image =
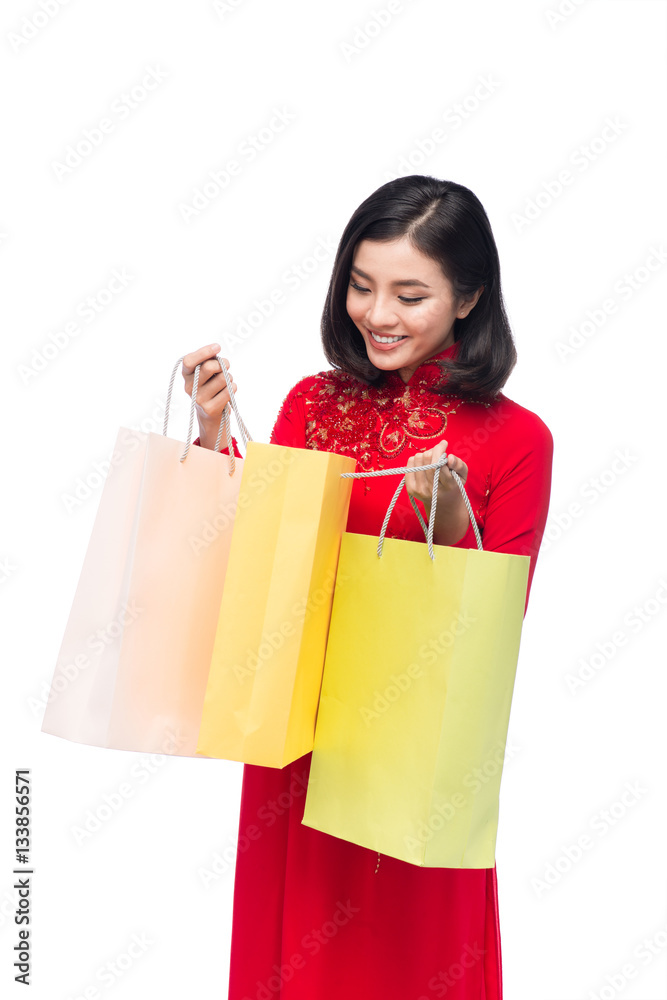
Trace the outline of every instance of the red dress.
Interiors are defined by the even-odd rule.
[[[304,826],[302,820],[311,755],[307,754],[283,769],[244,765],[235,881],[229,1000],[475,1000],[502,1000],[501,953],[496,869],[423,868],[382,855],[379,865],[377,853]],[[435,395],[429,388],[439,376],[439,368],[426,360],[406,383],[393,371],[382,389],[367,387],[351,376],[332,370],[299,380],[284,400],[271,437],[272,443],[337,452],[357,458],[357,471],[405,466],[410,455],[428,450],[445,437],[449,451],[466,462],[469,469],[466,488],[487,550],[530,555],[529,589],[548,510],[553,443],[549,429],[538,416],[500,394],[491,405]],[[377,536],[399,476],[354,480],[346,529]],[[404,489],[392,514],[387,535],[423,541],[423,533]],[[472,527],[457,546],[476,547]],[[435,357],[456,356],[456,343]]]

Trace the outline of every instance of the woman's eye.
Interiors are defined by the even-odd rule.
[[[398,296],[400,301],[406,304],[414,304],[422,301],[425,297],[414,297]],[[365,293],[371,290],[367,288],[359,285],[354,280],[350,280],[350,285],[357,291]]]

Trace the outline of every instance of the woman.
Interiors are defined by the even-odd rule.
[[[529,590],[548,510],[553,442],[549,430],[539,417],[500,392],[516,361],[516,352],[502,300],[497,249],[485,211],[473,192],[458,184],[416,174],[384,184],[358,207],[345,229],[338,248],[322,320],[322,344],[332,369],[300,380],[286,396],[271,435],[272,443],[330,451],[355,457],[358,471],[430,464],[449,453],[439,475],[434,541],[439,544],[476,547],[474,535],[452,469],[464,480],[486,550],[530,555]],[[238,841],[246,848],[237,855],[229,1000],[432,1000],[499,1000],[503,997],[496,869],[421,868],[377,853],[301,825],[311,754],[281,769],[245,765]],[[222,410],[229,397],[216,355],[220,345],[209,345],[184,358],[185,390],[191,394],[194,367],[201,362],[198,411],[201,445],[213,448]],[[346,530],[377,535],[398,479],[387,476],[354,480]],[[423,541],[422,531],[404,490],[392,514],[388,535]],[[407,474],[407,492],[422,501],[428,515],[434,470]]]

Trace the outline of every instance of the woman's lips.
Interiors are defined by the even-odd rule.
[[[367,328],[371,342],[376,349],[381,350],[390,350],[400,345],[408,337],[401,335],[399,340],[393,340],[388,343],[383,343],[376,340],[374,334],[377,336],[387,336],[385,335],[379,334]]]

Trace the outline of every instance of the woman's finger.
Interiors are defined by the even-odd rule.
[[[423,496],[424,488],[424,472],[410,472],[406,477],[405,482],[408,492],[417,497]],[[426,465],[423,452],[418,451],[415,455],[412,455],[410,463],[414,468],[420,465]]]
[[[417,472],[419,489],[423,499],[432,495],[434,470],[424,470],[418,473]],[[433,453],[432,449],[420,455],[419,465],[428,465],[434,463]]]
[[[465,483],[468,473],[468,468],[465,462],[459,458],[453,455],[448,456],[447,467],[451,470],[455,471],[460,478]],[[450,476],[450,480],[454,478]]]
[[[207,360],[213,358],[220,352],[221,348],[219,344],[210,344],[184,356],[182,366],[182,373],[184,378],[193,374],[195,369],[198,364],[202,364]],[[224,358],[225,366],[229,366],[228,360]]]
[[[197,395],[198,400],[208,400],[212,398],[220,392],[226,390],[227,384],[224,373],[220,369],[218,361],[208,362],[201,367]],[[228,370],[228,375],[231,382],[233,382],[233,374]],[[192,376],[192,381],[194,381],[194,376]]]
[[[407,472],[405,475],[405,487],[408,495],[416,495],[416,483],[415,478],[416,474],[412,472]],[[407,457],[406,466],[411,468],[416,466],[415,455]]]
[[[422,464],[436,464],[447,449],[447,440],[442,439],[425,457],[429,460]],[[434,478],[437,473],[439,479],[439,483],[443,483],[442,474],[442,468],[431,470],[425,474],[428,478],[427,487],[429,496],[432,496]]]
[[[194,373],[196,366],[200,365],[197,393],[197,405],[207,403],[227,388],[227,383],[219,362],[216,357],[198,361],[197,357],[203,352],[209,352],[210,348],[204,348],[199,352],[193,352],[184,359],[183,369],[189,372],[183,375],[185,384],[185,392],[192,397],[194,382]],[[229,369],[229,361],[223,358],[230,381],[233,382],[233,377]],[[228,395],[226,401],[221,399],[217,402],[222,406],[229,399]],[[193,364],[185,365],[186,360],[190,360]]]
[[[210,395],[200,399],[199,391],[197,395],[197,406],[208,416],[220,416],[225,405],[229,402],[230,396],[225,382],[219,392],[214,392]],[[237,390],[236,383],[232,382],[232,389],[235,394]]]

